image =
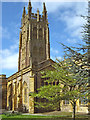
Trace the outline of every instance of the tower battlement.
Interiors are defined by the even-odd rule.
[[[24,19],[33,20],[33,19],[37,20],[39,16],[39,22],[42,21],[44,21],[43,17],[44,16],[39,14],[39,13],[31,13],[31,15],[29,19],[28,14],[25,15],[23,19],[22,17],[22,22],[23,20]],[[39,10],[36,11],[39,12]],[[46,20],[48,20],[47,18]]]
[[[37,20],[37,22],[43,21],[47,21],[47,12],[46,7],[44,2],[43,5],[43,11],[41,16],[39,13],[39,9],[37,9],[37,13],[32,13],[32,10],[31,1],[29,0],[28,9],[28,13],[26,15],[26,11],[24,6],[22,18],[22,25],[26,23],[24,22],[27,22],[28,19],[29,21],[32,20]],[[26,19],[27,19],[27,20],[26,21]]]

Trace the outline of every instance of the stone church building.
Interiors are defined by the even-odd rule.
[[[47,12],[46,7],[44,2],[43,5],[43,10],[42,15],[39,14],[39,10],[37,8],[37,13],[32,13],[32,8],[31,3],[29,0],[28,8],[28,12],[26,15],[26,11],[24,6],[22,17],[21,28],[19,40],[19,51],[18,68],[18,72],[17,72],[9,77],[7,78],[6,79],[6,75],[0,75],[0,79],[2,79],[3,89],[3,90],[5,93],[2,99],[3,104],[2,108],[14,111],[20,110],[18,111],[23,111],[23,109],[30,113],[34,113],[37,112],[34,106],[34,101],[35,99],[30,96],[29,97],[29,93],[35,92],[43,83],[43,79],[41,79],[40,75],[40,71],[47,69],[52,69],[52,67],[51,65],[55,62],[51,59],[50,58],[50,50],[49,31],[49,27],[48,23]],[[64,110],[68,107],[66,106],[62,108],[66,108]],[[85,111],[86,113],[87,108],[86,106]],[[68,110],[72,108],[70,106]],[[62,105],[63,107],[63,104]]]
[[[31,3],[29,0],[28,9],[28,14],[26,14],[25,6],[23,10],[21,28],[19,40],[19,51],[18,68],[18,72],[17,72],[9,77],[7,79],[7,101],[7,105],[6,105],[8,110],[12,110],[14,111],[18,109],[26,108],[27,111],[31,113],[33,113],[35,112],[33,100],[34,100],[30,95],[29,97],[29,93],[32,92],[36,91],[41,85],[43,81],[42,80],[40,76],[40,71],[46,69],[50,69],[50,67],[53,62],[54,61],[50,59],[50,51],[49,32],[49,28],[48,24],[47,13],[45,3],[43,3],[43,13],[42,17],[39,13],[39,11],[37,8],[37,12],[36,14],[32,13],[32,8]],[[0,77],[5,77],[4,75]]]

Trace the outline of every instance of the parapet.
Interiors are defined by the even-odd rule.
[[[1,74],[0,76],[0,80],[2,78],[6,78],[6,75],[5,74]]]
[[[0,77],[0,85],[5,84],[7,83],[7,79],[5,74],[1,74]]]

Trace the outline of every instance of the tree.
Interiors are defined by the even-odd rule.
[[[77,73],[76,71],[79,65],[76,63],[77,64],[71,64],[70,60],[69,59],[65,59],[67,60],[61,61],[57,60],[57,61],[53,66],[54,69],[50,71],[49,70],[45,71],[42,72],[42,78],[43,78],[47,79],[43,82],[48,82],[48,84],[38,89],[38,93],[31,94],[34,96],[32,97],[37,97],[37,98],[45,100],[42,102],[36,102],[36,107],[38,107],[49,108],[47,109],[51,108],[55,110],[59,106],[60,109],[60,101],[63,100],[69,100],[73,107],[73,116],[74,120],[75,120],[75,113],[76,103],[78,99],[84,98],[84,97],[88,95],[85,93],[86,89],[86,83],[82,83],[81,79],[80,78],[78,71]],[[58,84],[54,85],[56,84],[52,84],[56,82]],[[72,71],[72,69],[75,69],[75,71]],[[74,68],[72,68],[73,66],[74,65]],[[76,61],[71,61],[74,62]]]
[[[63,61],[56,60],[59,61],[53,66],[54,70],[52,71],[46,71],[42,73],[44,79],[45,78],[49,78],[48,81],[48,83],[59,81],[58,85],[54,86],[53,85],[49,85],[42,87],[39,89],[37,94],[34,94],[34,97],[37,97],[46,99],[48,102],[48,106],[50,105],[52,106],[54,102],[54,106],[55,104],[54,100],[57,100],[58,102],[61,100],[70,100],[71,103],[73,107],[73,119],[75,120],[75,112],[76,104],[77,100],[83,98],[81,99],[86,99],[88,95],[88,102],[90,102],[89,90],[90,84],[90,49],[90,17],[89,12],[90,6],[90,2],[88,2],[88,16],[86,16],[87,20],[87,22],[83,27],[83,40],[84,44],[79,44],[79,47],[70,47],[63,44],[62,44],[65,50],[65,60]],[[54,92],[56,94],[53,94],[53,90]],[[90,106],[89,108],[89,113],[90,111]],[[45,107],[46,103],[45,105],[42,107]],[[40,107],[40,102],[39,105]],[[49,104],[50,103],[52,104]]]
[[[74,68],[74,66],[75,62],[73,65],[74,70],[73,68],[72,71],[73,73],[75,69],[76,69],[79,74],[79,77],[77,77],[78,80],[78,78],[82,79],[78,81],[80,81],[80,84],[86,84],[86,88],[88,93],[88,101],[89,105],[88,103],[88,110],[90,115],[90,97],[89,93],[90,83],[90,1],[88,1],[88,15],[86,16],[82,16],[85,20],[86,18],[86,23],[81,27],[83,27],[83,31],[82,34],[83,32],[82,39],[83,37],[82,42],[82,44],[80,44],[76,47],[70,47],[65,45],[61,43],[63,46],[65,50],[65,58],[70,60],[70,64],[71,64],[73,63],[71,59],[72,59],[73,57],[74,61],[78,62],[78,64],[81,64],[77,67],[79,68]]]

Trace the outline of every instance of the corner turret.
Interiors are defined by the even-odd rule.
[[[22,19],[22,25],[25,21],[26,11],[24,6],[23,10]]]
[[[24,6],[22,18],[25,18],[26,15],[26,11]]]
[[[40,21],[39,10],[38,8],[37,10],[37,22],[39,22]]]

